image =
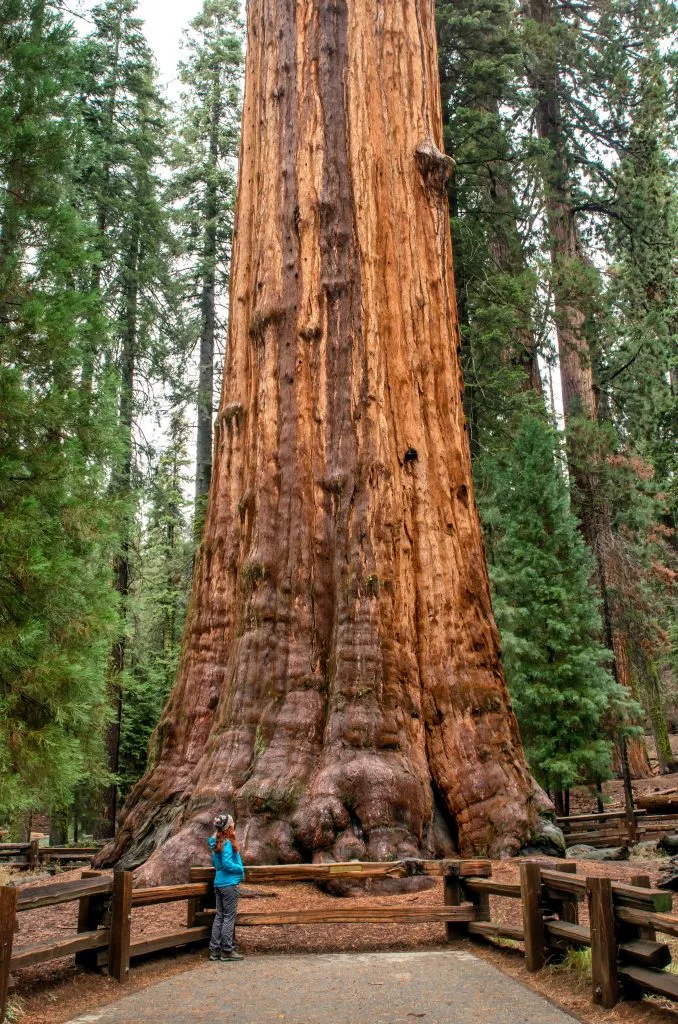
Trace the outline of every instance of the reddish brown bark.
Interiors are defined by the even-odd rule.
[[[540,795],[528,773],[503,677],[464,428],[442,139],[433,0],[250,0],[241,172],[231,282],[231,320],[209,507],[178,680],[155,737],[153,766],[128,799],[115,845],[103,858],[135,863],[154,853],[143,872],[148,879],[181,875],[188,863],[204,859],[204,842],[215,811],[234,811],[248,861],[401,857],[421,853],[503,853],[516,851],[535,825]]]
[[[544,177],[545,201],[554,276],[555,315],[565,423],[567,428],[571,475],[574,483],[574,502],[581,521],[583,535],[596,560],[596,582],[601,598],[606,641],[614,655],[614,671],[617,682],[633,692],[628,652],[629,643],[616,604],[621,599],[622,583],[610,509],[600,482],[603,475],[599,461],[604,455],[591,449],[589,432],[583,430],[584,444],[578,444],[579,423],[598,420],[597,396],[594,385],[592,353],[586,331],[585,300],[576,284],[577,278],[586,275],[572,200],[567,142],[559,99],[560,84],[558,68],[550,53],[533,68],[532,80],[536,101],[535,110],[538,135],[549,145]],[[633,776],[639,778],[651,776],[651,770],[644,740],[627,741],[629,767]],[[542,26],[553,26],[558,16],[550,0],[530,0],[529,11],[532,18]]]

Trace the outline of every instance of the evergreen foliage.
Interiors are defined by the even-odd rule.
[[[512,372],[530,343],[549,358],[548,332],[556,328],[561,345],[578,345],[582,366],[593,365],[595,418],[590,420],[578,397],[566,407],[566,436],[572,494],[571,517],[578,517],[596,559],[594,575],[604,591],[605,638],[624,637],[623,661],[614,666],[647,707],[662,763],[671,760],[658,681],[665,663],[667,628],[674,615],[671,497],[674,472],[658,475],[651,450],[670,462],[672,390],[668,351],[676,349],[671,333],[675,215],[672,211],[672,127],[668,118],[669,61],[662,55],[676,19],[671,5],[619,0],[603,9],[588,1],[570,8],[547,0],[533,0],[519,10],[501,0],[439,0],[437,7],[447,138],[459,168],[451,200],[468,410],[479,501],[486,523],[494,510],[496,456],[509,461],[516,456],[512,438],[524,412],[539,417],[541,408]],[[649,441],[662,433],[670,444]],[[610,521],[602,533],[595,523]]]
[[[116,383],[119,451],[110,475],[109,494],[119,508],[119,543],[113,562],[113,582],[119,598],[120,628],[111,648],[108,671],[108,697],[113,715],[106,740],[108,770],[115,776],[120,769],[120,739],[125,673],[128,662],[129,607],[135,572],[134,534],[148,445],[140,428],[141,417],[161,411],[157,389],[177,391],[177,351],[181,343],[180,291],[174,281],[173,269],[177,255],[161,172],[167,160],[168,122],[156,81],[156,67],[138,18],[136,0],[107,0],[92,11],[94,30],[83,44],[82,115],[85,133],[79,185],[83,203],[97,229],[99,254],[94,283],[108,328],[106,349],[98,353],[110,367]],[[102,820],[96,830],[103,835],[113,835],[118,793],[114,782],[106,793]]]
[[[450,190],[455,272],[459,305],[466,402],[474,460],[481,462],[483,453],[506,445],[506,421],[542,407],[539,392],[541,388],[537,354],[548,346],[541,326],[536,273],[529,259],[534,243],[525,235],[532,213],[520,196],[530,186],[518,178],[516,172],[524,161],[524,141],[516,129],[523,104],[517,84],[522,56],[512,0],[457,0],[453,3],[438,1],[437,17],[446,148],[454,157],[457,169]]]
[[[592,561],[570,510],[567,484],[557,469],[554,434],[542,420],[524,417],[516,433],[513,458],[496,463],[493,475],[495,505],[486,517],[492,525],[490,560],[496,613],[501,632],[507,678],[528,759],[539,781],[550,791],[566,790],[578,784],[602,780],[610,776],[612,747],[606,725],[612,717],[618,722],[629,717],[628,695],[615,683],[607,665],[609,656],[599,641],[601,622],[596,595],[591,583]]]
[[[197,431],[195,539],[200,540],[211,473],[216,361],[219,353],[219,336],[226,336],[223,312],[227,292],[236,185],[236,161],[240,136],[240,111],[244,56],[239,0],[205,0],[201,13],[192,21],[186,43],[187,59],[180,66],[180,80],[184,88],[172,152],[172,180],[169,194],[175,205],[175,219],[181,244],[186,328],[189,349],[198,341]]]
[[[116,534],[116,508],[105,500],[106,470],[116,450],[110,391],[105,380],[97,389],[83,387],[87,320],[97,314],[90,290],[81,291],[77,282],[87,278],[93,262],[89,225],[76,211],[73,156],[79,144],[79,123],[75,115],[78,50],[73,32],[52,4],[16,1],[5,8],[0,30],[0,182],[0,638],[0,819],[16,822],[35,809],[61,810],[71,804],[76,786],[84,777],[103,778],[100,739],[107,712],[105,698],[105,653],[116,622],[116,604],[109,583],[108,563]]]
[[[188,427],[180,409],[172,415],[169,440],[152,470],[147,507],[142,507],[138,531],[138,554],[136,558],[129,613],[130,626],[128,667],[125,673],[121,731],[120,770],[121,791],[123,795],[137,780],[146,768],[149,741],[175,678],[193,565],[193,549],[191,508],[186,496],[189,480]]]

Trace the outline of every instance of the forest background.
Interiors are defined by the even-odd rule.
[[[207,0],[185,33],[182,62],[168,102],[135,0],[112,0],[71,10],[47,0],[0,0],[0,824],[19,837],[37,813],[49,813],[53,840],[111,835],[121,800],[154,756],[153,731],[174,681],[211,471],[213,432],[227,327],[229,256],[235,202],[245,40],[238,0]],[[672,765],[669,729],[678,724],[678,622],[676,615],[678,480],[678,348],[676,344],[676,6],[663,0],[436,0],[446,148],[457,164],[449,187],[469,439],[508,682],[531,769],[562,811],[575,784],[598,785],[627,761],[636,777],[650,772],[643,733],[652,732],[661,769]]]

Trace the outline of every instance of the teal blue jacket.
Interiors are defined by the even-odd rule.
[[[212,863],[216,870],[215,881],[215,887],[224,887],[238,885],[244,877],[244,869],[240,853],[234,851],[231,842],[226,840],[220,853],[215,848],[216,836],[210,836],[208,840],[212,855]]]

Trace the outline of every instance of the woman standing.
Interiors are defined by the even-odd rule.
[[[225,814],[214,818],[215,835],[209,837],[208,841],[212,855],[212,863],[216,870],[215,880],[216,912],[210,943],[210,960],[239,961],[243,959],[243,955],[233,949],[233,938],[239,891],[238,886],[244,875],[244,870],[237,840],[232,816]]]

